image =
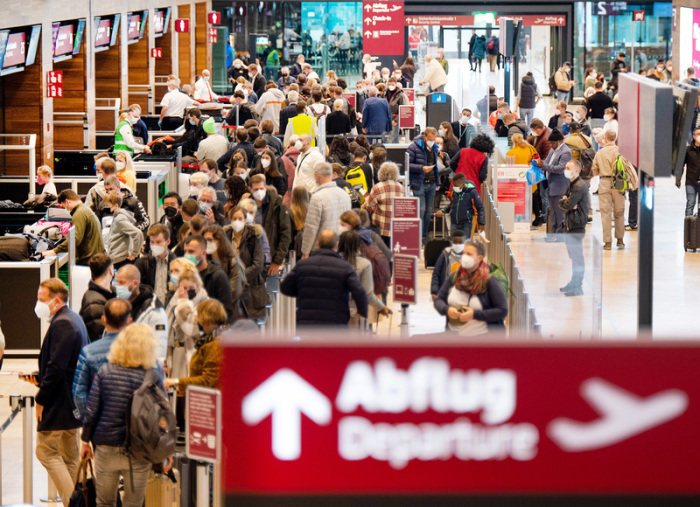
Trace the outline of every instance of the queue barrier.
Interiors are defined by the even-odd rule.
[[[272,336],[293,335],[296,331],[296,299],[292,297],[288,297],[281,293],[280,286],[281,280],[296,266],[296,252],[291,250],[288,261],[281,267],[277,277],[275,287],[269,293],[271,302],[268,315],[268,319],[263,329],[265,334],[269,332]]]
[[[18,415],[22,411],[22,426],[23,430],[22,439],[22,465],[23,487],[23,502],[27,504],[33,504],[33,475],[34,437],[33,431],[34,405],[35,401],[33,396],[29,396],[11,395],[9,401],[12,411],[10,415],[0,428],[0,504],[4,505],[2,497],[3,492],[2,483],[2,435]]]

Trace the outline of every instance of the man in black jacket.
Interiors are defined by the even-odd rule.
[[[104,313],[104,307],[108,300],[112,299],[115,295],[111,285],[115,273],[111,259],[107,254],[94,254],[88,263],[91,273],[91,279],[89,283],[87,291],[84,293],[79,314],[84,321],[88,334],[89,341],[94,342],[102,337],[104,330],[104,326],[101,319]]]
[[[567,296],[579,296],[583,294],[582,286],[585,268],[582,242],[585,234],[585,229],[589,212],[589,194],[587,185],[580,177],[581,165],[579,161],[571,160],[566,165],[564,175],[570,182],[567,193],[558,203],[559,207],[566,212],[565,222],[566,226],[565,240],[569,257],[572,262],[572,279],[568,284],[560,289]]]
[[[686,205],[685,216],[693,216],[695,213],[696,206],[700,192],[700,128],[695,128],[692,133],[693,137],[693,142],[687,147],[684,164],[685,174]],[[676,179],[676,186],[681,189],[681,182],[682,172]]]
[[[234,307],[229,279],[218,263],[212,263],[208,262],[206,252],[206,242],[203,236],[199,235],[193,235],[185,239],[184,246],[185,258],[193,262],[197,268],[205,289],[209,297],[216,299],[223,305],[227,313],[229,323],[233,317]]]
[[[618,91],[618,85],[619,73],[621,72],[625,73],[627,70],[625,62],[626,55],[624,52],[620,52],[617,57],[613,62],[611,66],[611,72],[612,76],[609,85],[609,90],[616,92]]]
[[[176,150],[178,146],[182,146],[182,156],[193,156],[199,146],[200,141],[208,137],[208,134],[203,131],[203,123],[200,110],[197,108],[192,108],[186,111],[185,122],[185,132],[180,139],[171,143],[168,147]]]
[[[132,192],[129,188],[121,184],[116,176],[108,176],[104,182],[104,186],[106,194],[112,192],[120,192],[122,199],[121,208],[130,211],[134,216],[136,227],[143,232],[147,230],[150,224],[150,219],[141,202]],[[103,202],[99,205],[96,215],[102,225],[104,217],[113,216],[111,209],[105,206]]]
[[[226,124],[230,126],[236,126],[238,127],[244,125],[248,120],[255,119],[255,116],[245,95],[242,90],[234,91],[233,98],[232,107],[226,118]]]
[[[280,289],[283,294],[297,298],[297,326],[347,326],[350,317],[348,292],[356,304],[358,317],[364,318],[367,314],[368,298],[352,265],[340,257],[336,251],[337,239],[336,233],[327,229],[320,233],[318,241],[318,249],[313,250],[308,258],[298,261],[294,269],[282,280]]]
[[[250,80],[253,85],[253,90],[259,99],[263,93],[265,93],[266,83],[264,76],[259,72],[259,68],[256,64],[252,64],[248,66]]]
[[[62,499],[69,499],[72,494],[80,460],[78,444],[78,429],[80,425],[72,395],[72,386],[78,358],[82,349],[88,342],[87,330],[81,318],[67,306],[68,290],[65,284],[57,277],[42,281],[38,290],[35,312],[40,319],[50,319],[51,322],[43,341],[39,358],[39,370],[37,376],[29,376],[25,378],[39,388],[36,397],[37,434],[36,447],[36,456],[45,468],[53,481]]]
[[[248,130],[242,127],[238,127],[235,132],[237,144],[230,146],[226,153],[217,160],[217,165],[221,174],[226,174],[228,169],[228,165],[234,152],[239,149],[243,150],[246,154],[248,167],[253,167],[253,163],[256,153],[253,145],[249,139]]]
[[[181,213],[181,209],[183,202],[182,198],[177,192],[171,191],[166,194],[163,198],[163,206],[164,214],[160,220],[161,224],[166,225],[169,231],[169,235],[170,239],[168,244],[168,248],[173,248],[177,244],[179,231],[184,223],[184,220]]]
[[[299,100],[299,95],[297,91],[293,90],[288,93],[287,98],[288,105],[280,110],[279,119],[279,134],[283,139],[285,134],[289,119],[297,116],[297,104]]]
[[[139,258],[135,263],[141,274],[141,283],[150,287],[161,302],[165,302],[168,289],[169,273],[169,264],[175,259],[175,255],[168,249],[170,238],[169,228],[162,224],[154,224],[148,231],[147,237],[150,245],[150,253]]]
[[[288,210],[275,189],[266,185],[265,176],[261,174],[257,174],[250,177],[251,183],[250,192],[257,205],[257,215],[255,221],[263,226],[269,242],[271,261],[268,271],[268,276],[276,276],[289,250],[291,242],[291,224]]]

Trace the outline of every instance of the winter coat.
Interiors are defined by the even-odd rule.
[[[425,174],[422,168],[427,165],[427,146],[423,134],[415,138],[412,144],[408,147],[409,157],[409,184],[412,190],[419,190],[423,184],[425,178]],[[439,149],[435,143],[432,148],[435,159],[435,165],[434,170],[435,182],[439,182],[439,176],[437,166],[437,161],[439,154]]]
[[[141,275],[141,284],[149,286],[151,289],[155,290],[155,284],[157,269],[157,260],[155,256],[151,254],[143,256],[136,260],[135,265],[139,270]],[[170,251],[168,251],[167,262],[168,266],[177,257]],[[169,270],[168,275],[169,277]]]
[[[103,365],[94,379],[88,400],[86,412],[83,423],[83,430],[81,438],[83,442],[91,442],[95,445],[104,445],[116,447],[123,447],[126,436],[126,416],[128,403],[134,392],[142,385],[146,372],[144,368],[129,368],[110,363]],[[162,381],[159,387],[163,388]]]
[[[297,311],[296,318],[298,326],[347,326],[350,317],[348,293],[351,293],[359,314],[367,316],[368,299],[366,292],[352,266],[335,252],[329,249],[319,249],[312,251],[309,258],[299,260],[296,265],[281,282],[280,289],[283,294],[297,298]]]
[[[479,192],[481,184],[486,179],[488,170],[488,157],[483,153],[472,148],[466,148],[461,150],[450,162],[450,166],[454,173],[463,173],[468,181],[471,181],[476,187]]]
[[[474,319],[478,321],[485,321],[490,331],[503,331],[505,327],[504,320],[508,313],[508,304],[506,295],[500,283],[495,277],[491,276],[488,281],[486,291],[476,295],[480,301],[482,309],[474,311]],[[434,303],[435,308],[439,314],[446,315],[449,308],[447,301],[450,290],[459,290],[454,288],[452,277],[448,277],[441,287]]]
[[[271,261],[272,263],[281,265],[286,257],[291,243],[291,227],[289,211],[283,203],[282,199],[274,188],[269,187],[265,198],[261,206],[263,209],[267,208],[264,214],[264,221],[263,226],[270,244]]]
[[[462,254],[455,253],[450,245],[444,249],[436,261],[431,280],[431,286],[430,291],[431,295],[437,295],[442,286],[452,273],[452,268],[453,264],[461,264],[461,260]]]
[[[158,345],[157,354],[157,358],[164,358],[166,354],[168,336],[167,317],[162,302],[154,295],[153,290],[148,286],[139,284],[137,297],[131,302],[132,306],[132,318],[134,323],[143,324],[147,324],[153,331]]]
[[[133,193],[128,187],[122,187],[120,191],[122,196],[122,203],[121,208],[125,210],[130,211],[133,215],[137,228],[145,234],[150,226],[150,218],[142,203]],[[96,214],[101,224],[103,218],[107,216],[112,216],[111,211],[104,206],[104,203],[99,203]]]
[[[335,111],[326,116],[326,133],[328,136],[335,135],[347,134],[352,130],[350,117],[342,111]]]
[[[531,109],[535,108],[538,92],[534,77],[525,75],[522,79],[520,87],[519,102],[519,107],[522,109]]]
[[[219,387],[221,366],[223,355],[220,343],[218,338],[210,338],[209,340],[200,345],[192,357],[189,366],[189,377],[179,378],[178,389],[178,394],[184,397],[186,385],[194,385],[216,389]]]
[[[172,367],[172,360],[173,350],[175,347],[184,346],[189,359],[194,352],[195,344],[199,336],[199,330],[195,310],[196,306],[208,297],[207,291],[202,287],[200,287],[193,300],[183,300],[179,298],[178,291],[176,290],[169,302],[166,311],[169,332],[168,335],[166,359],[167,364]]]
[[[356,256],[354,270],[358,277],[368,297],[368,305],[379,311],[383,310],[385,306],[374,292],[373,270],[371,261],[364,257]],[[349,301],[350,309],[350,314],[353,318],[357,315],[357,311],[355,303],[352,299]]]
[[[43,341],[39,357],[39,371],[37,379],[39,385],[39,389],[35,397],[36,403],[43,406],[43,414],[42,419],[37,426],[37,431],[53,431],[74,429],[80,427],[80,421],[76,418],[74,401],[72,395],[72,386],[79,355],[82,349],[88,342],[88,337],[85,325],[79,315],[65,305],[55,313]]]
[[[392,131],[392,117],[390,107],[386,99],[376,96],[367,98],[364,102],[362,112],[362,125],[367,134],[379,134]]]
[[[473,56],[476,60],[484,59],[487,50],[486,43],[486,37],[482,35],[476,38],[476,40],[474,45]]]
[[[515,122],[507,126],[508,131],[507,134],[508,141],[510,142],[514,134],[519,133],[525,138],[526,138],[529,131],[528,127],[524,121],[518,118]]]
[[[79,356],[73,382],[72,392],[73,400],[81,418],[83,418],[86,412],[87,402],[93,380],[102,366],[108,362],[107,356],[110,351],[111,346],[118,336],[119,332],[105,333],[101,339],[96,342],[86,345],[82,350]]]
[[[265,313],[265,307],[255,307],[252,303],[252,290],[261,291],[260,286],[265,284],[262,275],[264,264],[263,246],[262,242],[263,228],[255,224],[246,224],[243,230],[241,239],[238,248],[238,256],[244,268],[247,285],[246,286],[241,297],[247,308],[249,318],[254,319],[263,317]],[[233,240],[233,229],[228,225],[224,230],[230,240],[235,244]],[[255,290],[252,286],[256,286]]]
[[[135,226],[135,221],[131,212],[120,208],[114,216],[108,235],[106,249],[115,265],[125,260],[130,256],[137,257],[140,253],[143,242],[143,233]]]
[[[199,272],[201,278],[205,289],[209,297],[216,299],[224,306],[229,322],[233,317],[234,307],[230,282],[228,276],[217,263],[212,262],[208,262],[207,267]]]
[[[566,232],[574,234],[584,234],[587,221],[589,214],[589,192],[587,184],[578,176],[569,186],[566,194],[567,198],[561,200],[557,203],[566,213],[565,221],[566,227]]]
[[[429,84],[431,90],[435,90],[448,83],[447,76],[444,69],[440,63],[436,58],[433,58],[427,66],[426,73],[423,78],[423,81]]]
[[[103,335],[104,329],[101,318],[104,313],[104,307],[107,301],[115,297],[114,291],[105,289],[90,279],[87,291],[86,291],[83,296],[79,313],[85,324],[88,334],[89,341],[93,342],[100,339]]]
[[[450,213],[450,218],[451,224],[458,224],[471,223],[473,216],[473,208],[476,207],[477,213],[477,221],[480,226],[485,224],[484,206],[475,185],[471,181],[467,181],[464,186],[462,192],[456,193],[453,188],[451,202],[443,209],[443,213]]]
[[[271,88],[261,94],[258,101],[253,108],[260,117],[260,121],[269,120],[273,123],[274,132],[279,132],[280,128],[279,122],[280,116],[280,112],[285,103],[285,96],[283,92],[277,88]]]
[[[565,178],[564,173],[565,167],[568,162],[572,160],[571,152],[568,146],[564,142],[555,150],[551,150],[544,162],[542,169],[546,172],[548,184],[548,194],[551,196],[560,196],[564,195],[569,185],[569,181]]]

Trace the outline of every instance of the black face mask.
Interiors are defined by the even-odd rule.
[[[189,300],[193,300],[196,296],[197,292],[196,289],[189,289],[187,292],[187,293]]]
[[[284,79],[288,78],[288,74],[282,74],[282,76]]]
[[[165,214],[168,218],[172,218],[176,216],[179,213],[177,208],[175,207],[170,206],[163,209]]]

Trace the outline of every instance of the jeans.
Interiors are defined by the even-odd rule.
[[[628,226],[637,226],[638,216],[638,189],[633,190],[629,190],[628,193],[629,202],[628,221]]]
[[[585,264],[582,244],[585,233],[567,233],[564,236],[568,254],[572,262],[572,278],[570,283],[574,288],[578,288],[582,286],[585,270]]]
[[[588,121],[591,128],[591,132],[597,128],[603,128],[605,124],[605,120],[601,118],[592,118]],[[596,140],[594,135],[592,135],[591,138],[594,149],[597,151],[600,147]]]
[[[472,221],[466,221],[468,222],[458,223],[451,222],[450,227],[450,236],[454,235],[455,231],[460,230],[465,232],[467,240],[471,237],[472,231],[472,225],[473,227]]]
[[[152,464],[147,461],[131,458],[131,472],[129,460],[122,447],[99,445],[95,448],[94,466],[97,502],[97,507],[110,507],[116,505],[120,476],[124,478],[124,493],[121,504],[125,507],[142,507],[144,503],[147,483]]]
[[[698,194],[700,191],[700,185],[686,185],[686,195],[687,199],[686,204],[685,216],[692,216],[694,215],[697,202],[698,198]]]
[[[49,476],[53,481],[64,506],[67,506],[73,491],[78,471],[80,460],[78,441],[78,429],[71,430],[49,431],[37,431],[36,454],[37,458],[47,471]]]
[[[557,100],[560,102],[564,102],[568,105],[570,92],[569,91],[565,91],[557,90]]]
[[[530,124],[534,118],[534,114],[535,108],[524,108],[520,107],[519,110],[520,116],[527,126],[529,128]]]
[[[434,200],[436,189],[435,183],[424,184],[417,190],[413,190],[413,196],[419,198],[419,217],[421,220],[422,231],[421,232],[422,238],[425,238],[427,234],[433,212]]]

